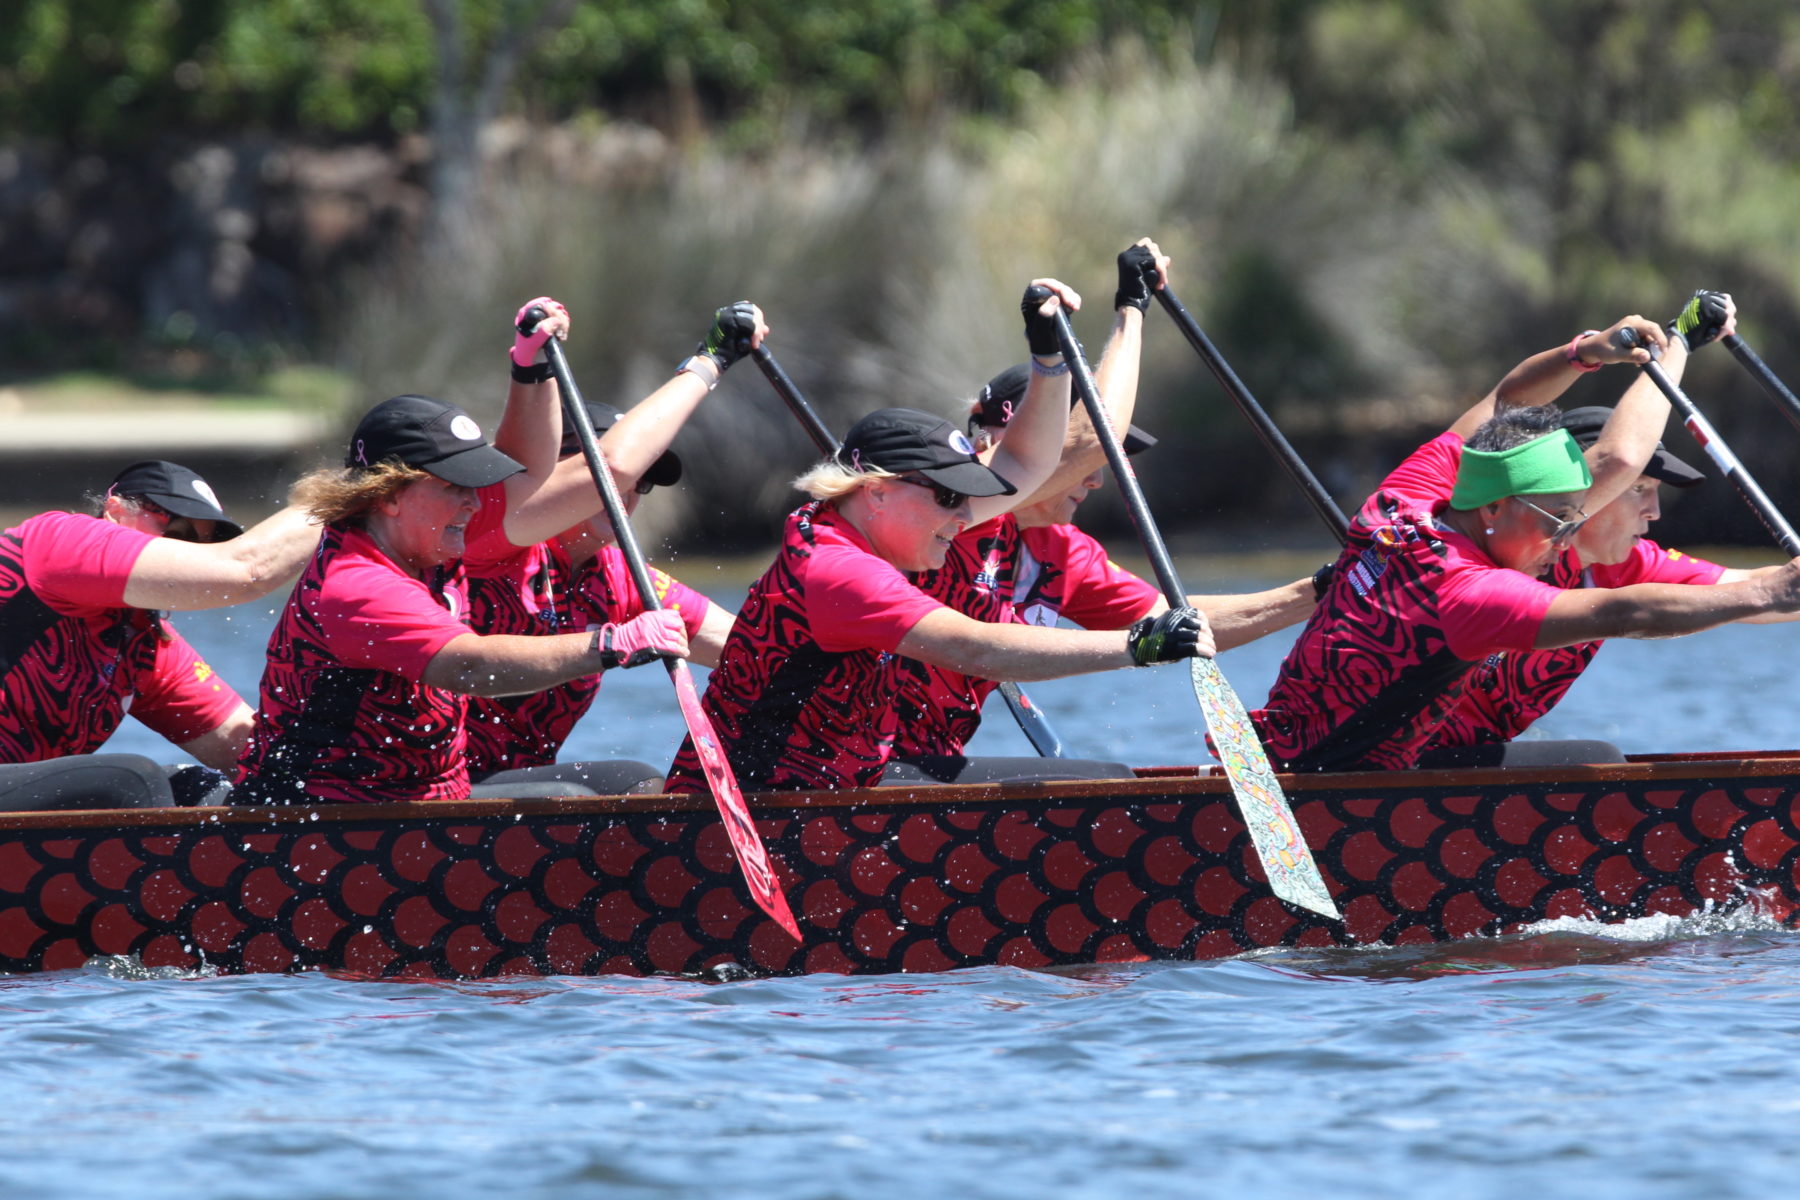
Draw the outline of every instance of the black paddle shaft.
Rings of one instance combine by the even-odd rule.
[[[1723,343],[1758,382],[1769,396],[1776,401],[1795,428],[1800,430],[1800,401],[1740,336],[1733,334],[1722,339]]]
[[[1065,311],[1059,306],[1054,315],[1058,340],[1067,366],[1072,373],[1073,383],[1119,485],[1133,522],[1165,598],[1172,609],[1188,605],[1187,594],[1177,574],[1164,542],[1149,510],[1139,483],[1104,408],[1092,373],[1073,334]]]
[[[766,346],[759,346],[752,351],[752,356],[774,389],[806,431],[820,453],[831,457],[838,447],[838,442]]]
[[[1306,498],[1340,543],[1347,541],[1349,519],[1325,489],[1172,291],[1166,286],[1153,293],[1271,453],[1280,461],[1290,476],[1300,487]]]
[[[575,432],[615,536],[616,543],[625,558],[642,605],[647,610],[660,610],[663,606],[631,527],[628,515],[614,479],[601,454],[590,418],[559,341],[553,337],[544,342],[544,351],[559,388],[565,419]],[[675,670],[674,660],[669,660],[670,669]]]
[[[1800,556],[1800,537],[1693,402],[1668,376],[1658,363],[1650,361],[1642,368],[1681,414],[1686,428],[1749,505],[1784,552],[1791,558]],[[1636,341],[1634,337],[1625,341],[1627,345]]]

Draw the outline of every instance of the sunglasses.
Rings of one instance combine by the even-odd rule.
[[[1513,499],[1524,505],[1551,522],[1552,527],[1549,534],[1549,539],[1552,544],[1562,544],[1571,539],[1589,519],[1589,515],[1577,507],[1575,518],[1561,518],[1516,494]]]
[[[138,496],[137,502],[141,509],[150,514],[164,518],[167,523],[161,535],[172,539],[198,543],[203,540],[191,519],[174,514],[161,506]]]
[[[900,482],[928,489],[933,492],[935,502],[941,509],[954,510],[962,506],[968,499],[965,495],[928,479],[914,476],[901,475],[894,477]]]

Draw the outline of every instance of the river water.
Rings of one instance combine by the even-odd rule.
[[[1620,1197],[1769,1196],[1792,1186],[1800,1155],[1791,1133],[1800,1102],[1800,936],[1747,918],[1649,919],[1614,927],[1562,922],[1513,937],[1424,948],[1265,952],[1233,960],[1036,972],[998,968],[878,978],[815,977],[709,984],[673,979],[559,978],[467,983],[382,983],[325,976],[151,977],[115,961],[57,974],[0,979],[0,1048],[10,1112],[0,1160],[0,1197],[797,1197]],[[1730,628],[1675,642],[1610,645],[1541,732],[1609,739],[1632,751],[1782,748],[1799,744],[1785,702],[1798,630]],[[1035,685],[1030,690],[1077,752],[1143,763],[1195,762],[1199,743],[1186,672],[1175,667]],[[615,672],[570,756],[667,759],[682,730],[661,671]],[[253,697],[269,617],[261,612],[184,616],[180,625],[239,690]],[[1224,669],[1251,707],[1264,696],[1287,639],[1226,654]],[[977,747],[992,754],[1030,751],[996,707]],[[155,740],[129,729],[112,746],[167,757]]]

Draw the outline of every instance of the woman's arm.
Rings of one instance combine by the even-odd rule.
[[[1800,558],[1734,582],[1709,585],[1639,584],[1615,589],[1595,588],[1563,590],[1552,602],[1533,644],[1543,650],[1608,637],[1656,638],[1677,636],[1766,614],[1800,612]]]
[[[1138,393],[1146,311],[1154,292],[1168,285],[1170,260],[1150,238],[1141,239],[1118,256],[1119,288],[1115,295],[1115,319],[1111,336],[1094,371],[1096,386],[1116,437],[1122,441],[1133,420]],[[1060,461],[1047,482],[1039,486],[1029,502],[1057,496],[1108,462],[1085,405],[1077,403],[1070,413]]]
[[[641,614],[632,620],[591,632],[542,636],[462,634],[445,644],[430,660],[420,680],[428,686],[480,697],[531,693],[615,666],[632,666],[665,656],[686,657],[689,648],[679,612],[666,609]]]
[[[215,728],[179,745],[182,750],[204,765],[228,773],[234,770],[250,735],[254,720],[253,710],[246,704],[240,703],[237,709]]]
[[[623,416],[598,438],[599,449],[622,496],[630,493],[709,394],[724,370],[760,343],[768,331],[759,309],[745,301],[717,309],[714,323],[697,353],[685,361],[672,377]],[[578,453],[557,463],[544,483],[517,500],[511,491],[505,527],[507,539],[516,546],[530,546],[554,536],[599,512],[602,505],[584,456]]]
[[[261,598],[294,577],[318,545],[319,529],[303,511],[290,505],[230,541],[201,544],[164,537],[152,538],[137,558],[124,589],[124,602],[128,607],[168,611],[197,610],[227,606]]]
[[[979,621],[947,608],[938,608],[921,617],[896,648],[899,654],[948,670],[987,679],[1033,681],[1196,656],[1212,656],[1213,648],[1210,634],[1189,608],[1181,610],[1189,620],[1167,614],[1143,621],[1125,631],[1087,631]],[[1163,639],[1161,651],[1147,643],[1150,637]]]
[[[1033,279],[1022,305],[1033,363],[1020,412],[1009,425],[1006,437],[989,465],[1017,489],[1013,495],[971,498],[972,525],[1000,516],[1029,501],[1060,463],[1069,417],[1070,375],[1056,340],[1054,314],[1060,310],[1072,312],[1080,307],[1079,295],[1055,279]],[[1048,289],[1048,296],[1039,300],[1033,289]]]

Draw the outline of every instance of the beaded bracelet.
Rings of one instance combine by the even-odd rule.
[[[1569,365],[1578,371],[1586,373],[1598,370],[1605,364],[1599,363],[1588,363],[1580,358],[1578,350],[1579,343],[1585,338],[1597,334],[1598,330],[1589,329],[1575,336],[1565,350],[1565,357]]]
[[[1065,358],[1051,365],[1044,364],[1035,354],[1031,359],[1031,368],[1033,373],[1047,377],[1054,377],[1069,373],[1070,367]]]

